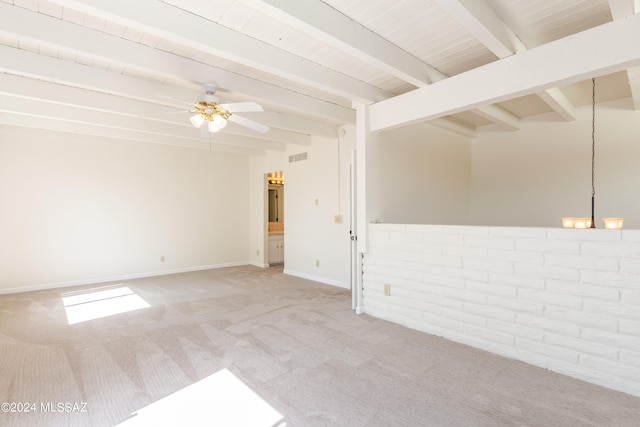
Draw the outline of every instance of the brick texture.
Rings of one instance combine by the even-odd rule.
[[[640,233],[624,230],[572,230],[553,228],[537,228],[369,224],[369,248],[363,259],[363,304],[365,313],[413,328],[634,395],[640,395]],[[384,296],[384,284],[391,286],[390,296]]]

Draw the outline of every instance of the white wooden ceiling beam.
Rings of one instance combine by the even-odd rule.
[[[166,102],[169,97],[190,100],[200,91],[200,84],[208,82],[215,83],[220,88],[220,92],[252,99],[291,111],[299,111],[305,114],[340,123],[355,121],[355,112],[351,109],[333,104],[273,85],[169,53],[127,40],[96,31],[85,29],[75,24],[4,3],[0,3],[0,33],[8,37],[16,37],[66,52],[81,54],[86,58],[104,59],[132,70],[139,70],[156,75],[160,78],[181,79],[191,89],[176,88],[167,84],[156,90],[152,97],[147,99],[151,102]],[[6,70],[19,65],[15,62],[11,63],[3,61]],[[48,79],[47,74],[54,70],[43,69],[43,78]],[[88,87],[88,89],[101,90],[101,86]],[[47,66],[56,66],[51,61]]]
[[[233,122],[229,122],[227,132],[254,138],[268,140],[286,144],[303,145],[311,145],[311,138],[310,134],[301,133],[272,127],[267,133],[257,133]],[[259,122],[260,123],[265,123],[263,113],[256,113],[253,115],[246,113],[241,113],[242,116]]]
[[[260,114],[260,121],[277,128],[294,132],[323,136],[331,138],[337,137],[337,126],[300,116],[292,116],[277,112],[265,111]]]
[[[248,66],[349,99],[357,99],[369,102],[388,98],[390,94],[376,87],[270,45],[194,14],[162,2],[151,0],[136,0],[133,4],[128,0],[111,0],[106,2],[102,0],[51,0],[55,3],[93,16],[97,16],[179,44],[209,53],[224,59]]]
[[[425,123],[425,124],[449,131],[462,136],[467,137],[472,139],[476,137],[476,131],[475,127],[468,126],[454,121],[448,118],[441,118],[435,119]]]
[[[67,122],[52,118],[38,117],[9,113],[0,111],[0,124],[6,126],[13,126],[32,129],[40,131],[52,131],[110,138],[120,140],[134,141],[199,149],[211,149],[217,151],[231,152],[250,155],[266,155],[266,149],[255,149],[216,142],[202,139],[198,140],[185,138],[179,138],[175,136],[155,135],[143,132],[134,132],[127,130],[97,126],[92,124]]]
[[[637,13],[636,3],[639,2],[632,0],[608,0],[609,7],[614,20],[622,19],[633,14]]]
[[[520,120],[518,117],[504,109],[496,105],[483,105],[485,106],[480,106],[473,110],[474,113],[495,123],[508,130],[515,131],[520,129]]]
[[[640,110],[640,67],[634,67],[627,70],[627,74],[633,102],[633,106],[635,110]]]
[[[479,41],[494,53],[497,57],[501,59],[516,53],[528,50],[517,36],[484,0],[435,0],[447,13],[469,31]],[[566,121],[572,121],[576,119],[575,107],[564,94],[558,88],[552,88],[536,94]]]
[[[58,105],[79,107],[84,110],[103,111],[125,116],[152,120],[156,123],[167,123],[193,129],[188,119],[189,113],[185,112],[181,114],[173,108],[133,99],[125,99],[121,97],[58,84],[51,82],[7,74],[0,74],[0,95],[5,95],[10,97],[35,100],[46,103]],[[257,133],[230,122],[224,133],[231,133],[257,139],[300,145],[309,145],[311,137],[299,130],[295,131],[273,128],[267,133]],[[250,116],[247,112],[246,117],[262,122],[269,118],[261,113],[257,116]],[[293,117],[285,114],[282,122],[287,123]],[[304,124],[317,123],[313,119]]]
[[[622,19],[640,12],[640,0],[609,0],[609,6],[614,20]],[[633,107],[636,111],[640,109],[640,67],[634,67],[627,70],[627,74],[632,98]]]
[[[201,131],[191,126],[186,126],[126,116],[73,106],[50,103],[37,100],[0,96],[0,111],[7,116],[18,116],[30,118],[24,124],[29,124],[33,127],[40,127],[43,121],[50,124],[54,121],[60,122],[77,130],[85,129],[103,128],[100,134],[104,136],[112,134],[129,139],[143,140],[149,142],[159,141],[165,143],[172,140],[183,141],[192,139],[197,140],[201,139]],[[257,150],[286,151],[286,144],[281,142],[250,137],[224,132],[211,134],[212,141],[216,143]],[[142,134],[148,135],[143,139]]]
[[[549,106],[565,121],[572,121],[576,120],[576,109],[572,102],[567,97],[559,88],[556,87],[547,89],[537,93],[537,96]]]
[[[188,114],[174,114],[175,110],[160,105],[152,104],[139,100],[125,99],[117,96],[61,85],[51,82],[6,74],[0,74],[0,109],[10,112],[43,116],[69,122],[88,122],[94,120],[102,126],[141,131],[154,134],[173,135],[179,138],[200,137],[200,131],[194,128],[187,119]],[[265,134],[253,132],[231,123],[222,134],[231,135],[228,140],[238,144],[241,138],[251,142],[262,141],[264,148],[283,151],[288,143],[303,145],[310,145],[310,136],[296,132],[274,129]]]
[[[315,0],[302,2],[295,0],[241,0],[253,7],[302,31],[309,33],[331,45],[418,87],[422,87],[429,83],[446,79],[446,75],[436,70],[347,17],[325,3]],[[519,119],[498,106],[485,106],[482,111],[476,111],[482,116],[511,130],[519,130]],[[486,6],[484,15],[490,17],[491,10]],[[442,0],[447,4],[457,3]],[[476,28],[485,27],[476,23]],[[502,22],[495,15],[493,19]],[[491,31],[484,32],[491,35]],[[514,38],[513,33],[509,34]]]
[[[503,58],[511,55],[521,50],[523,46],[517,36],[506,26],[498,15],[482,0],[433,0],[448,14],[460,24],[481,43],[494,53],[499,58]]]
[[[0,92],[19,97],[39,99],[54,103],[79,106],[83,108],[142,118],[153,119],[157,122],[171,122],[190,128],[187,114],[172,114],[180,111],[183,107],[174,108],[148,102],[149,99],[158,100],[157,94],[171,92],[168,86],[86,66],[0,45],[0,55],[8,62],[0,64],[0,70],[10,74],[0,74]],[[264,134],[254,132],[230,125],[226,133],[234,133],[252,138],[274,140],[281,142],[306,145],[310,143],[310,136],[299,131],[293,132],[282,129],[276,129]],[[247,113],[246,117],[269,125],[269,115],[251,115]],[[280,120],[285,123],[292,117],[284,114]],[[306,122],[313,123],[313,119]]]
[[[566,95],[557,87],[543,90],[536,94],[539,98],[555,111],[564,121],[572,121],[576,120],[576,108]]]
[[[147,102],[137,99],[126,99],[120,96],[96,91],[90,91],[80,88],[57,83],[53,80],[46,80],[3,73],[0,73],[0,94],[13,97],[38,100],[63,105],[82,106],[87,109],[111,112],[118,112],[123,115],[135,117],[155,117],[160,118],[176,109],[162,105]],[[26,58],[31,59],[34,55],[18,50],[19,56],[8,55],[9,59]],[[0,53],[6,54],[8,50],[0,49]],[[24,72],[26,69],[20,68]]]
[[[640,43],[630,43],[629,40],[640,40],[640,15],[635,15],[622,20],[611,22],[497,61],[416,90],[373,104],[370,109],[372,130],[380,130],[445,116],[485,105],[535,93],[540,91],[623,70],[640,64]]]
[[[365,27],[351,19],[329,5],[319,0],[306,0],[302,2],[298,0],[241,0],[241,1],[290,26],[313,36],[319,40],[400,79],[412,84],[417,87],[421,87],[443,78],[444,75],[432,67]]]
[[[87,89],[128,98],[148,101],[156,99],[159,103],[164,102],[159,95],[166,95],[170,97],[182,97],[185,92],[173,87],[169,87],[153,82],[88,66],[6,46],[0,46],[0,56],[3,60],[0,64],[0,70],[7,73],[84,89]]]

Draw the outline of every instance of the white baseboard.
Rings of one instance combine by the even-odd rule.
[[[142,278],[148,277],[168,275],[172,274],[220,268],[247,265],[251,264],[247,261],[242,262],[238,262],[199,266],[167,270],[112,276],[98,278],[82,279],[72,281],[51,283],[34,285],[19,287],[0,289],[0,295],[5,294],[45,290],[75,286],[89,285],[93,284]]]
[[[251,262],[250,265],[261,268],[268,268],[270,265],[267,263],[265,263]]]
[[[298,277],[314,281],[335,286],[346,289],[350,289],[350,284],[321,277],[311,275],[307,274],[284,269],[283,273],[289,275]]]

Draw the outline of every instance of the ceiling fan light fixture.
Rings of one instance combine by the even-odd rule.
[[[212,133],[217,132],[225,128],[231,116],[237,112],[257,112],[264,111],[260,105],[254,102],[243,102],[227,104],[220,98],[214,95],[216,90],[216,86],[212,84],[206,84],[202,86],[205,94],[197,97],[191,112],[196,114],[189,118],[194,127],[201,128],[206,121],[207,130]],[[268,131],[269,127],[240,116],[236,116],[233,121],[251,129],[255,131],[263,133]]]
[[[219,131],[220,129],[215,123],[214,121],[209,121],[208,124],[208,128],[209,132],[214,133]]]
[[[190,119],[191,123],[197,128],[200,128],[204,122],[205,121],[204,117],[200,114],[194,114]]]
[[[213,122],[219,130],[224,128],[227,124],[227,120],[223,117],[220,115],[216,115],[213,120]]]

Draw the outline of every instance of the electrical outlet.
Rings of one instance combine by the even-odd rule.
[[[315,263],[316,267],[319,267],[320,263],[319,260],[316,260]]]
[[[260,255],[260,251],[258,250],[256,250],[256,256],[259,256]]]
[[[391,293],[390,289],[390,285],[388,284],[384,284],[384,295],[386,296],[390,296]]]
[[[165,256],[163,255],[161,256],[160,257],[160,262],[163,263],[165,262]]]
[[[319,201],[318,198],[315,198],[315,205],[318,206],[319,205]]]
[[[334,218],[334,222],[337,224],[342,223],[342,215],[335,215]]]

